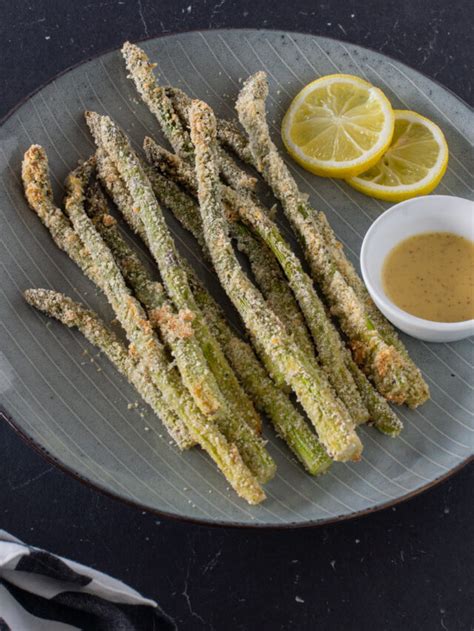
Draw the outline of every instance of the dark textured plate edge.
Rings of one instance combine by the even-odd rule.
[[[417,496],[445,481],[461,470],[474,459],[473,454],[447,472],[428,483],[412,491],[393,500],[337,517],[318,520],[310,520],[303,522],[291,522],[287,524],[259,523],[244,523],[240,522],[200,519],[159,510],[132,500],[108,489],[100,484],[89,479],[60,461],[37,442],[15,422],[10,414],[0,407],[0,415],[25,443],[49,462],[67,474],[88,487],[96,490],[106,496],[130,506],[171,520],[199,525],[222,527],[278,530],[315,527],[332,524],[363,517],[370,514],[390,508]],[[65,68],[30,92],[9,110],[0,120],[0,128],[23,105],[36,94],[62,76],[84,64],[110,53],[117,52],[118,48],[109,48]],[[196,29],[155,35],[135,41],[139,43],[188,33],[241,31],[268,32],[290,35],[308,35],[337,42],[344,41],[334,37],[301,31],[286,31],[275,29],[237,28],[223,28],[221,29]],[[392,56],[361,45],[345,41],[346,44],[353,45],[363,50],[381,55],[408,69],[418,73],[447,91],[466,107],[473,109],[464,99],[442,83]]]

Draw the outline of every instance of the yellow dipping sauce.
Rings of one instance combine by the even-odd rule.
[[[446,232],[434,232],[415,235],[402,241],[390,251],[385,260],[382,272],[383,287],[387,295],[398,307],[415,316],[428,320],[440,322],[459,322],[474,318],[474,242],[455,234]]]

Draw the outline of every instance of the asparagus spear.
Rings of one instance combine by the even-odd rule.
[[[377,308],[370,296],[365,285],[357,273],[354,267],[344,253],[342,244],[337,239],[324,213],[320,211],[314,214],[315,223],[323,235],[326,243],[329,247],[334,260],[340,272],[359,298],[363,303],[371,319],[387,343],[393,346],[401,353],[408,364],[413,364],[406,348],[399,338],[394,328]],[[415,380],[417,389],[428,386],[419,382],[419,376]],[[413,366],[415,376],[419,372],[417,367]]]
[[[30,289],[25,292],[25,298],[30,304],[48,315],[57,319],[67,326],[78,328],[89,341],[103,351],[120,372],[126,376],[156,413],[172,427],[177,418],[170,410],[152,383],[148,374],[141,363],[136,361],[133,356],[104,324],[94,312],[88,310],[61,293],[42,289]],[[228,443],[221,433],[211,424],[207,423],[200,414],[191,418],[189,428],[194,439],[211,457],[239,495],[252,504],[260,503],[265,497],[261,489],[242,460],[235,446]]]
[[[102,277],[89,252],[61,210],[54,205],[48,170],[48,163],[46,154],[42,147],[34,144],[26,151],[22,165],[22,176],[27,199],[31,207],[37,214],[42,222],[46,226],[57,246],[66,252],[70,257],[97,286],[102,289],[103,285]],[[162,348],[161,359],[161,365],[164,375],[167,379],[167,385],[174,396],[173,402],[170,398],[166,399],[169,408],[174,410],[181,424],[180,433],[186,436],[185,409],[181,410],[180,406],[172,404],[182,396],[178,396],[180,385],[179,374],[174,370],[170,370],[166,354]],[[192,440],[189,435],[188,441]]]
[[[253,236],[241,222],[236,220],[229,224],[231,237],[235,239],[238,249],[247,256],[253,274],[268,304],[278,316],[304,352],[310,356],[314,356],[314,348],[308,333],[302,314],[277,261],[269,249],[263,242]],[[144,147],[148,160],[156,167],[155,174],[159,177],[156,169],[163,169],[166,174],[176,180],[194,195],[197,195],[197,184],[193,170],[175,155],[170,153],[158,145],[153,139],[146,137],[144,141]],[[192,232],[200,244],[203,240],[201,219],[198,206],[189,202],[189,196],[182,192],[181,197],[183,201],[182,207],[177,206],[176,213],[181,223]],[[255,340],[259,355],[278,386],[282,388],[286,381],[283,375],[278,374],[274,365]],[[204,246],[205,257],[209,259],[208,246]],[[160,185],[155,192],[159,196]],[[235,210],[230,209],[231,214],[235,214]]]
[[[157,119],[166,137],[177,154],[185,160],[193,161],[193,147],[188,132],[177,115],[164,89],[158,85],[153,70],[156,64],[151,63],[145,52],[136,45],[127,42],[122,46],[122,51],[130,76],[143,100]],[[219,149],[219,163],[221,172],[224,178],[228,183],[237,188],[246,188],[253,190],[256,184],[256,179],[237,166],[227,153],[223,149]]]
[[[44,289],[29,289],[24,292],[24,296],[28,303],[48,315],[57,319],[69,327],[77,327],[90,343],[94,345],[107,356],[121,374],[125,376],[155,413],[160,418],[180,449],[188,448],[194,444],[188,431],[179,418],[168,406],[161,395],[152,382],[147,369],[143,362],[136,359],[118,339],[114,333],[104,324],[97,314],[58,292]]]
[[[234,218],[240,216],[262,240],[261,244],[255,241],[254,237],[250,237],[255,245],[247,254],[254,263],[253,270],[263,292],[270,287],[267,299],[269,305],[291,332],[292,324],[285,312],[288,308],[288,303],[276,295],[276,300],[270,300],[276,293],[270,288],[275,286],[274,279],[288,290],[280,265],[284,272],[303,312],[314,340],[320,361],[338,395],[346,405],[357,424],[368,421],[368,413],[348,366],[347,351],[338,333],[327,314],[324,306],[314,289],[312,281],[304,271],[300,262],[284,239],[275,223],[269,218],[269,214],[249,196],[240,194],[223,185],[222,190],[223,199],[231,209],[230,216]],[[153,140],[146,138],[144,144],[147,156],[155,165],[162,168],[190,190],[196,188],[195,177],[188,165],[156,144]],[[238,231],[239,224],[234,221],[230,224],[231,234],[242,242],[249,232],[245,231],[243,238]],[[308,347],[296,339],[303,351],[308,352]],[[262,260],[261,252],[266,252],[267,256]],[[309,346],[309,355],[313,354],[312,346]],[[198,222],[193,218],[194,229]],[[295,302],[297,314],[301,314]]]
[[[370,423],[374,425],[379,431],[390,436],[395,437],[399,435],[403,428],[403,423],[390,406],[385,398],[380,394],[354,361],[351,355],[346,348],[346,358],[347,366],[351,374],[358,389],[363,402],[369,413]]]
[[[130,342],[147,363],[153,382],[164,392],[165,383],[162,373],[163,369],[162,352],[159,342],[141,305],[131,294],[110,251],[101,238],[84,209],[84,168],[81,167],[69,175],[66,182],[67,195],[65,205],[67,213],[76,231],[82,238],[102,276],[104,292],[126,332]],[[234,442],[246,464],[259,481],[266,481],[275,471],[274,463],[264,448],[263,442],[245,422],[238,425],[236,419],[229,414],[224,425],[221,421],[219,426],[231,442]],[[187,408],[188,415],[200,413],[191,398]]]
[[[293,338],[305,355],[314,359],[315,355],[315,349],[310,337],[301,311],[276,259],[264,242],[258,239],[239,221],[234,221],[230,224],[230,235],[235,241],[238,249],[247,257],[252,272],[257,284],[266,300],[267,304],[280,319],[287,331]],[[274,365],[265,353],[263,348],[259,352],[264,363],[275,382],[281,389],[287,384],[284,375],[279,374]]]
[[[211,330],[221,345],[230,363],[259,410],[267,415],[280,435],[287,443],[297,457],[311,474],[316,475],[326,470],[331,461],[302,416],[298,413],[287,396],[274,386],[255,356],[250,346],[232,332],[219,306],[203,286],[190,266],[183,259],[180,264],[185,266],[193,293]],[[109,161],[99,151],[98,156],[99,175],[122,211],[131,228],[147,243],[147,236],[140,216],[129,209],[133,207],[123,202],[127,197],[127,191]],[[177,214],[178,219],[186,218],[186,214],[181,215],[184,207],[191,204],[198,215],[201,236],[203,242],[202,223],[198,208],[193,200],[182,192],[174,183],[160,175],[153,170],[149,177],[163,204]]]
[[[201,350],[193,334],[191,323],[193,316],[188,310],[177,312],[167,297],[164,289],[160,283],[154,282],[136,254],[125,241],[121,235],[115,219],[109,214],[106,200],[98,184],[88,189],[88,214],[93,220],[96,229],[110,250],[122,274],[147,312],[149,320],[160,332],[164,340],[171,350],[184,384],[188,389],[203,415],[221,415],[223,421],[226,413],[226,406],[213,375],[209,369]]]
[[[303,194],[299,190],[270,137],[265,117],[265,101],[268,91],[265,74],[260,72],[249,78],[240,92],[236,106],[240,120],[249,137],[249,144],[256,166],[281,202],[288,218],[303,244],[313,276],[320,286],[350,342],[356,362],[366,370],[382,394],[395,403],[407,403],[413,406],[426,401],[427,389],[418,370],[393,346],[385,342],[352,288],[339,271],[323,236],[314,221],[314,213]]]
[[[220,186],[216,164],[216,133],[213,113],[205,103],[194,101],[190,113],[191,136],[195,149],[199,199],[205,237],[219,278],[224,288],[241,315],[247,328],[262,344],[267,352],[273,359],[281,372],[286,375],[288,384],[294,391],[316,428],[321,442],[331,457],[343,461],[359,458],[363,447],[354,429],[354,424],[342,402],[336,398],[323,372],[305,356],[285,330],[279,319],[267,306],[263,297],[244,273],[233,251],[228,235],[228,230],[221,203]]]
[[[240,158],[244,162],[253,165],[253,157],[249,147],[247,139],[241,131],[235,121],[232,121],[216,117],[216,125],[217,137],[221,145],[223,145],[228,148]],[[163,89],[171,102],[175,111],[179,117],[183,125],[189,126],[189,111],[192,101],[191,97],[181,89],[171,86],[167,86]]]
[[[165,92],[157,83],[153,71],[157,64],[151,63],[145,52],[137,46],[129,42],[124,42],[122,52],[130,78],[132,79],[140,95],[152,113],[158,120],[174,151],[184,159],[192,158],[194,152],[192,142],[186,133]]]
[[[395,330],[390,323],[381,313],[373,302],[364,284],[352,264],[345,255],[341,244],[337,239],[324,213],[320,211],[314,213],[315,222],[322,233],[326,244],[330,250],[339,270],[358,296],[364,303],[371,319],[376,325],[387,344],[393,345],[405,358],[407,362],[411,362],[406,348],[400,340]],[[217,136],[221,144],[227,147],[244,162],[253,166],[254,161],[247,137],[241,131],[235,121],[216,118]],[[182,123],[187,127],[189,120],[189,110],[192,100],[182,89],[171,86],[166,86],[165,91]]]
[[[336,355],[341,354],[358,390],[364,406],[368,410],[370,420],[381,432],[394,436],[398,435],[403,427],[402,423],[383,397],[380,395],[354,361],[337,334],[338,342],[333,348],[339,347],[339,353],[336,349]],[[159,185],[155,190],[162,203],[172,211],[185,228],[191,232],[206,253],[204,258],[209,259],[208,246],[203,245],[204,237],[199,209],[192,199],[171,181],[158,173],[155,168],[149,175],[152,182],[154,177],[159,180]],[[335,331],[332,321],[324,309],[315,309],[314,315],[309,304],[308,320],[315,318],[317,314],[326,321],[322,320],[322,326]],[[334,338],[334,334],[329,333],[327,341],[325,335],[319,336],[317,346],[321,343],[325,345],[326,349],[322,354],[329,353],[328,360],[331,356],[328,341]],[[274,368],[268,358],[262,355],[262,360],[268,371],[274,377]],[[360,418],[361,422],[365,418],[366,414],[361,410]],[[180,170],[187,171],[186,167],[181,163]],[[187,173],[186,181],[191,182],[189,173]],[[230,225],[230,229],[235,228],[235,222]],[[266,234],[262,233],[261,237],[265,238]],[[316,293],[316,299],[321,303]],[[300,267],[300,274],[304,273]],[[311,293],[315,293],[313,286]],[[244,204],[249,204],[247,199]],[[237,214],[234,209],[233,215]]]
[[[67,253],[70,257],[94,283],[98,284],[99,276],[86,248],[73,229],[69,221],[60,209],[55,206],[48,171],[48,162],[44,149],[38,145],[32,145],[25,153],[22,165],[22,177],[26,199],[50,233],[54,241],[59,248]]]
[[[273,384],[249,345],[232,332],[220,308],[195,275],[191,275],[191,283],[194,294],[213,332],[221,344],[236,372],[257,406],[272,422],[277,432],[287,444],[309,473],[316,475],[324,472],[331,465],[331,460],[303,417],[292,404],[288,396]]]
[[[133,201],[118,172],[114,163],[105,151],[99,146],[96,152],[98,175],[101,183],[117,207],[131,229],[142,238],[143,241],[148,245],[145,228],[139,213],[135,212],[135,207]]]
[[[232,422],[235,428],[242,425],[238,419],[242,418],[252,428],[260,428],[261,421],[251,401],[239,383],[220,348],[210,333],[190,290],[186,273],[180,266],[175,245],[155,197],[149,181],[142,169],[139,161],[131,149],[125,136],[107,117],[102,117],[106,133],[98,139],[98,145],[109,144],[111,148],[109,157],[112,162],[112,154],[119,158],[113,167],[110,179],[115,181],[117,186],[117,177],[112,173],[119,171],[119,164],[122,169],[121,177],[126,185],[115,200],[124,216],[133,223],[135,219],[129,215],[140,215],[147,234],[147,243],[158,265],[163,280],[171,297],[178,308],[191,310],[194,315],[193,328],[212,372],[231,409]],[[89,118],[93,129],[96,118],[91,114]],[[127,198],[122,198],[125,189]],[[127,212],[130,208],[134,209],[133,213]]]

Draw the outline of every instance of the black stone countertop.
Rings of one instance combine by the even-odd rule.
[[[471,465],[437,487],[401,505],[356,520],[313,529],[277,531],[255,531],[204,527],[158,518],[101,495],[57,470],[24,444],[5,423],[0,423],[0,527],[35,545],[41,546],[117,576],[151,598],[156,598],[182,631],[208,629],[232,631],[305,630],[452,631],[473,630],[474,612],[472,606],[473,544],[472,519],[474,469]],[[389,3],[378,0],[275,0],[271,2],[260,0],[136,0],[0,0],[0,117],[30,93],[59,72],[90,57],[120,46],[125,39],[135,40],[183,30],[230,27],[275,28],[321,34],[370,47],[418,68],[472,104],[473,9],[470,0],[401,0]]]

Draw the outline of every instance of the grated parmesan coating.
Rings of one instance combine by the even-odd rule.
[[[137,360],[108,328],[97,315],[59,292],[43,289],[32,289],[25,291],[24,296],[28,303],[48,315],[57,319],[70,328],[75,327],[85,336],[87,340],[105,354],[121,374],[125,376],[155,413],[162,421],[169,433],[180,449],[186,449],[195,444],[185,426],[170,407],[165,402],[160,392],[153,384],[147,369],[143,362]]]
[[[335,396],[324,374],[315,363],[308,360],[287,333],[279,318],[269,309],[262,295],[244,273],[233,251],[228,234],[228,228],[222,207],[219,178],[216,163],[216,138],[215,121],[212,111],[204,102],[194,101],[190,113],[191,135],[195,148],[199,199],[205,237],[220,281],[253,336],[259,340],[274,360],[282,374],[286,375],[288,385],[291,386],[317,430],[321,442],[331,457],[343,461],[359,458],[363,446],[355,432],[353,422],[344,405]]]
[[[149,273],[136,254],[123,238],[114,219],[108,212],[107,202],[100,188],[96,185],[88,190],[88,204],[87,213],[92,219],[96,229],[110,250],[124,278],[146,310],[153,326],[158,329],[165,343],[169,346],[184,383],[203,414],[216,416],[220,410],[225,415],[225,404],[222,406],[222,396],[214,377],[209,368],[196,339],[191,324],[194,315],[188,310],[176,312],[161,284],[152,280]],[[166,319],[156,317],[159,312],[168,314]],[[186,312],[186,335],[183,327]]]
[[[288,286],[279,264],[267,246],[250,232],[238,219],[234,204],[228,204],[227,209],[227,216],[236,215],[229,224],[231,237],[236,241],[238,249],[247,256],[254,276],[270,307],[276,313],[302,350],[310,356],[314,356],[314,348],[301,312],[291,290]],[[155,174],[159,176],[158,169],[187,189],[192,195],[197,196],[197,182],[193,170],[177,156],[169,152],[147,136],[144,142],[144,148],[148,159],[155,168]],[[191,231],[200,244],[204,239],[201,219],[198,204],[189,204],[189,198],[184,192],[182,196],[187,197],[188,202],[176,210],[180,222]],[[286,383],[284,375],[279,374],[274,364],[268,357],[257,341],[253,341],[267,369],[278,386],[286,390]],[[207,245],[203,244],[206,259],[210,259]]]
[[[89,113],[87,118],[94,121],[91,126],[99,145],[108,153],[134,203],[134,211],[141,217],[146,233],[149,247],[157,263],[165,286],[177,309],[188,309],[194,313],[193,325],[194,331],[210,367],[223,393],[230,394],[237,397],[233,402],[229,396],[224,396],[227,404],[225,422],[219,423],[219,427],[237,447],[248,466],[261,482],[269,480],[275,474],[275,464],[265,448],[263,440],[256,434],[252,427],[242,419],[244,408],[242,403],[244,399],[258,418],[250,400],[241,387],[217,342],[212,336],[197,305],[191,292],[185,270],[180,266],[179,259],[174,243],[148,179],[124,135],[108,117]]]
[[[331,254],[331,250],[314,220],[315,213],[309,205],[305,196],[300,191],[270,137],[265,112],[265,101],[268,91],[265,72],[258,72],[246,81],[239,95],[236,106],[240,121],[247,132],[255,166],[264,177],[283,206],[285,212],[304,248],[312,274],[323,292],[333,314],[337,317],[342,329],[350,341],[354,359],[370,376],[381,393],[392,402],[399,403],[414,401],[411,395],[413,372],[404,355],[392,345],[386,342],[369,317],[363,304],[339,270]]]
[[[133,80],[138,92],[147,106],[158,121],[163,132],[176,154],[188,162],[194,162],[194,151],[188,130],[177,114],[164,88],[160,87],[157,82],[153,71],[156,65],[150,62],[148,57],[144,51],[134,44],[127,42],[122,46],[122,52],[127,68],[130,73],[129,77]],[[237,165],[224,150],[219,149],[219,161],[221,173],[226,181],[234,187],[254,190],[257,179],[249,175]]]
[[[102,288],[126,333],[134,352],[138,354],[145,362],[152,381],[161,392],[166,402],[186,420],[186,425],[192,437],[211,456],[238,494],[245,498],[249,503],[257,503],[263,500],[265,496],[257,480],[242,459],[236,446],[225,438],[212,421],[202,415],[180,380],[178,373],[170,373],[165,354],[140,304],[131,294],[110,252],[83,209],[84,197],[84,167],[80,167],[68,176],[66,184],[67,191],[66,210],[76,230],[82,237],[100,273]]]
[[[365,422],[369,419],[368,411],[348,366],[348,353],[338,333],[327,314],[326,309],[316,293],[311,280],[303,270],[300,262],[282,236],[277,226],[269,217],[269,212],[250,197],[239,194],[228,187],[222,187],[223,199],[231,210],[226,216],[235,219],[229,223],[230,235],[236,239],[238,246],[249,257],[254,275],[268,305],[281,320],[303,351],[311,358],[314,354],[311,340],[298,334],[306,330],[303,318],[293,296],[294,292],[313,336],[321,363],[338,395],[347,406],[357,424]],[[188,165],[147,137],[144,144],[147,157],[155,167],[163,169],[166,174],[175,178],[190,191],[195,191],[196,185],[195,176]],[[194,215],[200,210],[188,205],[184,222],[190,226],[198,241],[202,241],[202,226]],[[255,339],[256,346],[269,372],[278,384],[285,377],[277,373],[273,364]],[[258,241],[233,216],[243,218],[262,240]],[[290,282],[291,291],[286,283],[282,267]],[[182,211],[178,208],[177,212],[181,217]]]

